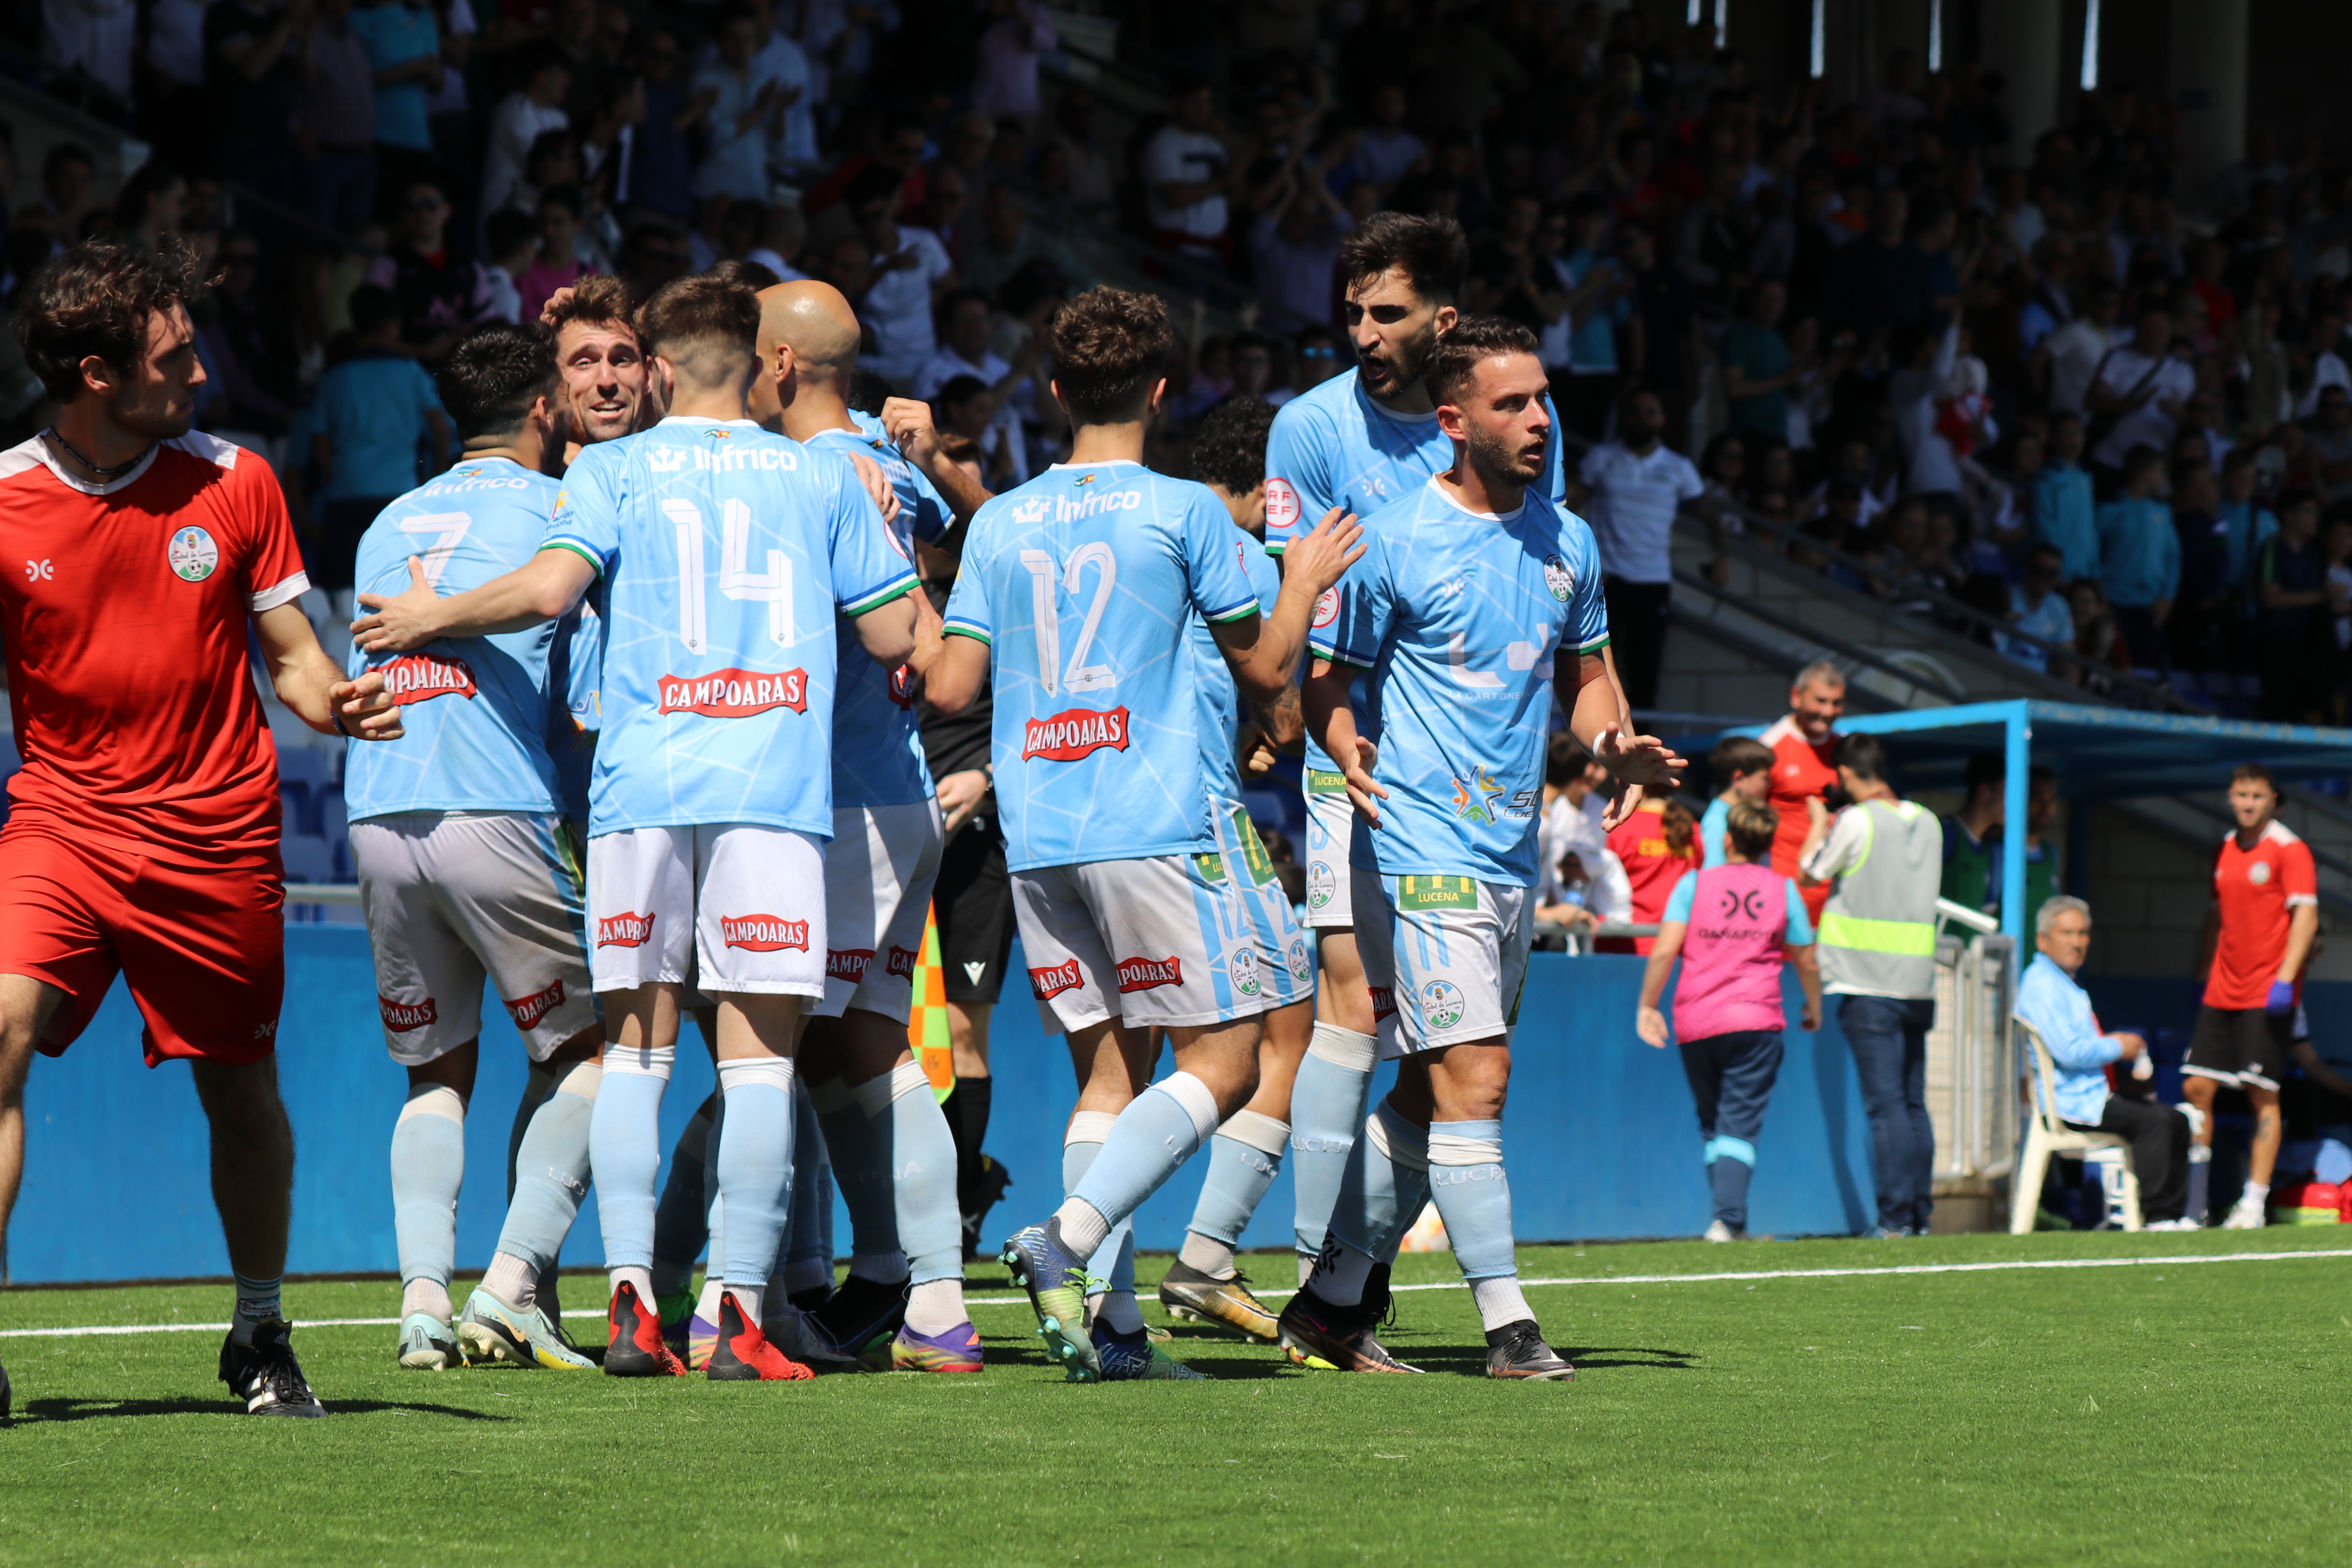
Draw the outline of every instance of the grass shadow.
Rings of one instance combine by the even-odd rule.
[[[179,1396],[150,1399],[80,1399],[53,1396],[26,1402],[9,1421],[0,1421],[0,1426],[174,1415],[245,1416],[248,1414],[228,1400]],[[374,1414],[390,1411],[445,1416],[467,1421],[507,1422],[515,1417],[440,1405],[398,1401],[341,1399],[328,1402],[330,1415]]]
[[[1557,1352],[1580,1371],[1615,1369],[1696,1370],[1696,1353],[1642,1347],[1556,1347]],[[1483,1373],[1486,1363],[1486,1347],[1458,1345],[1391,1346],[1404,1362],[1428,1370]]]

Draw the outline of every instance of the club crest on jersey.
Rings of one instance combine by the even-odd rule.
[[[1123,994],[1144,991],[1165,985],[1181,985],[1181,959],[1171,955],[1164,960],[1141,957],[1118,960],[1116,966],[1118,990]]]
[[[407,1033],[437,1022],[437,1010],[435,1000],[429,997],[420,1004],[402,1004],[379,994],[379,1010],[384,1027],[393,1034]]]
[[[564,1001],[563,982],[559,978],[543,990],[518,999],[501,999],[519,1030],[527,1030],[535,1026]]]
[[[610,917],[601,917],[597,920],[596,946],[639,947],[648,941],[656,916],[651,913],[623,912]]]
[[[838,979],[854,984],[861,982],[873,956],[873,950],[828,950],[826,972],[828,979]]]
[[[1555,554],[1546,557],[1543,567],[1546,585],[1555,599],[1562,603],[1568,602],[1574,592],[1576,582],[1573,572],[1559,555]]]
[[[1073,958],[1058,965],[1029,968],[1028,973],[1034,999],[1044,1001],[1081,985],[1082,981],[1077,962]]]
[[[1229,963],[1229,973],[1235,990],[1243,995],[1255,997],[1260,994],[1262,987],[1258,958],[1254,951],[1244,949],[1234,953]]]
[[[1129,744],[1129,712],[1124,705],[1106,711],[1073,709],[1045,719],[1031,719],[1024,725],[1023,761],[1040,759],[1057,762],[1075,762],[1106,748],[1125,752]]]
[[[1310,980],[1312,975],[1312,961],[1303,938],[1294,938],[1289,947],[1286,962],[1288,970],[1294,980],[1303,984]]]
[[[1444,979],[1433,979],[1422,987],[1421,999],[1423,1014],[1427,1026],[1437,1029],[1449,1028],[1460,1022],[1464,1013],[1464,998],[1460,988]]]
[[[1266,528],[1270,531],[1288,531],[1294,527],[1301,516],[1302,505],[1297,490],[1286,479],[1270,477],[1265,483],[1265,505]]]
[[[730,668],[702,676],[665,675],[659,681],[659,712],[688,712],[713,718],[751,717],[780,707],[806,712],[805,670],[798,668],[782,672],[760,672]]]
[[[2266,885],[2271,879],[2272,868],[2269,862],[2257,860],[2250,866],[2247,873],[2249,881],[2256,886]]]
[[[387,694],[398,704],[420,702],[445,695],[456,694],[469,700],[477,697],[478,686],[469,666],[463,658],[447,658],[420,653],[400,655],[380,668]]]
[[[886,973],[892,978],[912,979],[919,954],[917,950],[900,947],[894,944],[887,949]]]
[[[806,920],[788,920],[770,914],[752,914],[740,917],[721,917],[720,922],[723,946],[764,952],[788,950],[808,951],[809,923]],[[871,956],[869,949],[858,955],[858,973],[862,975],[864,961]],[[835,954],[828,952],[829,973]]]
[[[191,525],[178,530],[171,537],[167,545],[167,560],[172,571],[182,580],[192,583],[201,582],[210,577],[217,568],[219,558],[217,544],[205,528]]]

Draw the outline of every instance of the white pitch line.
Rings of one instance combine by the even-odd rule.
[[[1925,1275],[2024,1270],[2117,1268],[2339,1258],[2352,1258],[2352,1247],[2291,1251],[1908,1265],[1887,1267],[1557,1278],[1522,1279],[1522,1288],[1654,1284]],[[184,1331],[224,1332],[231,1326],[226,1322],[133,1324],[0,1330],[0,1339],[50,1337],[93,1337]],[[295,1321],[296,1328],[391,1326],[404,1321],[398,1316]],[[1026,1296],[964,1298],[966,1306],[1026,1306]],[[1465,1281],[1457,1280],[1393,1286],[1396,1292],[1465,1289]],[[564,1310],[564,1319],[593,1319],[607,1315],[600,1309]],[[1261,1300],[1286,1300],[1296,1291],[1256,1291]]]

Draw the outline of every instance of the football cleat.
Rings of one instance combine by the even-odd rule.
[[[440,1371],[466,1364],[457,1333],[449,1323],[428,1312],[419,1311],[408,1313],[401,1326],[398,1342],[398,1364],[412,1370]]]
[[[1105,1382],[1164,1380],[1176,1381],[1208,1381],[1205,1375],[1174,1360],[1144,1332],[1122,1335],[1105,1324],[1097,1323],[1091,1335],[1102,1370],[1100,1378]]]
[[[1522,1319],[1486,1332],[1488,1348],[1486,1373],[1490,1378],[1553,1381],[1570,1381],[1576,1373],[1571,1364],[1548,1346],[1534,1319]]]
[[[656,1306],[664,1342],[683,1363],[689,1350],[689,1322],[695,1302],[694,1291],[681,1289],[657,1298]]]
[[[467,1359],[476,1365],[497,1361],[519,1366],[560,1370],[594,1371],[597,1364],[572,1346],[557,1322],[537,1305],[528,1310],[519,1309],[478,1286],[471,1294],[457,1331]]]
[[[687,1365],[692,1370],[700,1371],[706,1368],[716,1348],[719,1332],[719,1323],[701,1316],[698,1309],[689,1312],[686,1332],[687,1347],[684,1358]]]
[[[635,1377],[688,1375],[688,1366],[665,1341],[660,1317],[638,1297],[635,1286],[625,1281],[614,1289],[610,1307],[610,1340],[602,1365],[607,1375]]]
[[[813,1337],[819,1338],[841,1356],[877,1363],[887,1356],[887,1343],[903,1323],[910,1289],[909,1280],[884,1284],[852,1274],[822,1304],[805,1314]]]
[[[863,1360],[839,1352],[811,1324],[809,1315],[792,1304],[788,1298],[772,1310],[763,1300],[762,1334],[789,1359],[805,1363],[816,1373],[856,1373],[877,1370]]]
[[[1703,1239],[1710,1243],[1731,1243],[1741,1239],[1743,1232],[1735,1229],[1718,1217],[1713,1221],[1704,1234]]]
[[[889,1343],[889,1366],[894,1371],[952,1373],[976,1373],[984,1370],[981,1342],[972,1324],[967,1321],[939,1335],[925,1335],[902,1323]]]
[[[710,1381],[798,1381],[813,1379],[814,1373],[809,1365],[794,1361],[768,1341],[758,1325],[748,1321],[733,1290],[721,1292],[719,1334],[705,1373]]]
[[[1178,1260],[1171,1265],[1159,1288],[1159,1301],[1170,1317],[1218,1325],[1232,1330],[1255,1342],[1273,1344],[1278,1341],[1277,1318],[1250,1291],[1246,1276],[1239,1271],[1222,1280]]]
[[[223,1342],[217,1375],[246,1404],[248,1414],[271,1416],[316,1418],[329,1414],[309,1385],[290,1346],[290,1325],[281,1319],[272,1319],[257,1325],[250,1345],[238,1345],[232,1334]]]
[[[1423,1370],[1396,1360],[1375,1338],[1382,1305],[1370,1297],[1355,1307],[1340,1307],[1325,1301],[1309,1287],[1301,1287],[1277,1320],[1280,1342],[1298,1363],[1345,1372],[1417,1373]]]
[[[1085,1259],[1071,1256],[1058,1242],[1058,1227],[1050,1221],[1045,1226],[1026,1227],[1005,1243],[999,1258],[1029,1297],[1046,1346],[1048,1361],[1062,1367],[1068,1382],[1098,1381],[1102,1368],[1087,1328]]]

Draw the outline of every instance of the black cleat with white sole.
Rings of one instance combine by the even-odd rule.
[[[223,1342],[218,1377],[246,1402],[248,1414],[285,1417],[318,1418],[329,1413],[310,1387],[290,1346],[290,1324],[275,1318],[256,1326],[251,1345],[238,1345],[232,1335]]]
[[[1486,1332],[1488,1350],[1486,1373],[1492,1378],[1549,1381],[1570,1381],[1575,1376],[1574,1367],[1549,1346],[1534,1319],[1522,1319]]]

